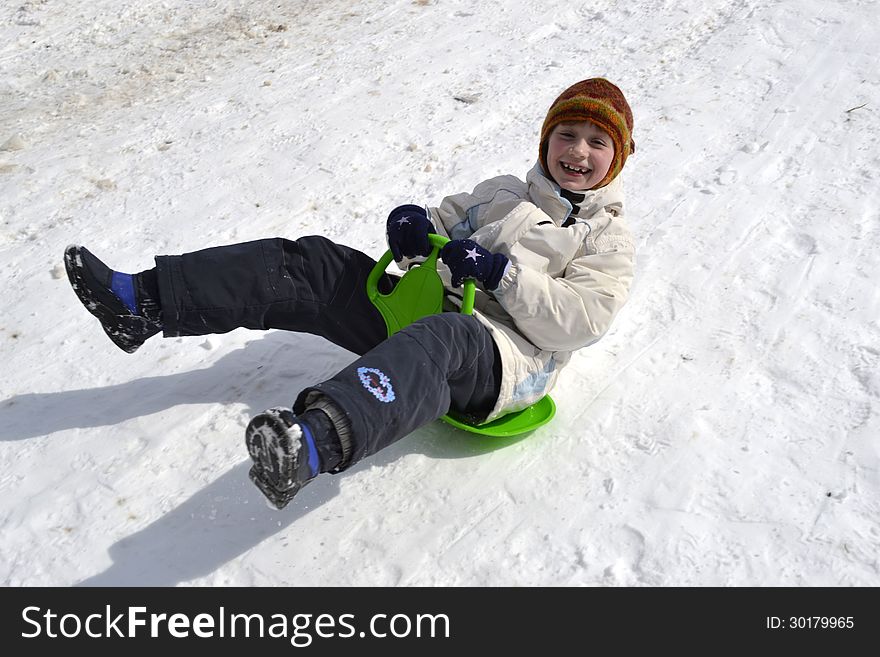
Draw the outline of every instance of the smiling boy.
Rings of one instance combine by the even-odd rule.
[[[542,127],[539,161],[544,171],[563,189],[577,191],[598,189],[606,186],[619,175],[628,156],[636,150],[632,139],[633,117],[628,104],[619,88],[604,78],[591,78],[572,85],[556,99],[548,112]]]
[[[300,390],[293,404],[258,413],[246,427],[246,446],[253,462],[249,476],[275,508],[284,508],[302,487],[322,472],[339,473],[451,410],[478,424],[527,407],[549,393],[574,352],[601,339],[627,300],[633,275],[634,245],[626,220],[620,173],[633,148],[633,115],[620,89],[604,78],[589,78],[569,87],[552,103],[540,131],[539,160],[523,180],[509,174],[480,182],[472,192],[446,196],[438,206],[402,205],[391,211],[386,222],[388,244],[398,262],[430,253],[428,234],[435,233],[451,239],[441,250],[439,271],[452,301],[463,279],[474,278],[477,284],[473,316],[448,311],[421,319],[389,337],[384,321],[367,297],[365,281],[376,261],[360,251],[319,236],[268,239],[211,248],[181,255],[156,256],[156,267],[133,276],[112,270],[83,247],[72,245],[64,253],[68,276],[77,295],[117,346],[131,354],[160,330],[167,337],[221,333],[238,328],[279,329],[316,334],[361,356],[334,376]],[[388,275],[381,282],[386,293],[396,282]]]
[[[548,173],[562,188],[572,191],[588,190],[604,178],[612,162],[614,154],[614,145],[608,133],[591,122],[564,123],[555,127],[550,135],[547,152]]]

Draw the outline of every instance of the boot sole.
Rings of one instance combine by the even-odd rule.
[[[118,307],[112,307],[92,293],[83,275],[83,260],[80,246],[68,246],[64,254],[64,261],[67,274],[72,287],[78,298],[90,313],[98,319],[104,331],[117,347],[128,353],[134,353],[143,343],[146,339],[139,339],[133,336],[150,332],[149,322],[144,318],[129,314],[129,310]]]
[[[246,446],[254,464],[249,471],[249,477],[276,509],[283,509],[293,498],[311,479],[301,482],[296,480],[296,473],[300,449],[291,450],[291,438],[288,432],[289,427],[277,413],[265,412],[253,418],[246,429]]]

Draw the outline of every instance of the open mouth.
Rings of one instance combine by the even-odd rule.
[[[585,176],[589,174],[591,170],[587,168],[577,167],[560,161],[560,165],[563,170],[574,175],[580,175]]]

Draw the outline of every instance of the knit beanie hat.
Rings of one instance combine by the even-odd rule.
[[[632,139],[633,119],[631,110],[621,90],[614,84],[603,78],[591,78],[579,82],[566,89],[552,104],[542,126],[540,140],[540,162],[545,172],[549,172],[546,159],[550,134],[557,125],[564,122],[574,122],[589,121],[597,125],[610,135],[614,146],[614,156],[606,176],[591,189],[596,189],[606,186],[620,173],[628,156],[635,151],[635,145]]]

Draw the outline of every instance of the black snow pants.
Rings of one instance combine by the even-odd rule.
[[[300,413],[310,392],[323,393],[345,416],[350,426],[351,454],[341,471],[451,410],[474,420],[483,420],[495,405],[500,387],[501,363],[490,332],[474,317],[448,312],[422,319],[389,337],[382,317],[366,296],[366,278],[376,262],[363,253],[319,236],[290,240],[275,238],[207,249],[187,254],[156,257],[157,271],[165,337],[225,333],[237,328],[286,330],[316,334],[360,356],[357,360],[329,379],[300,392],[293,406]],[[380,280],[380,291],[389,292],[398,278],[387,274]]]

